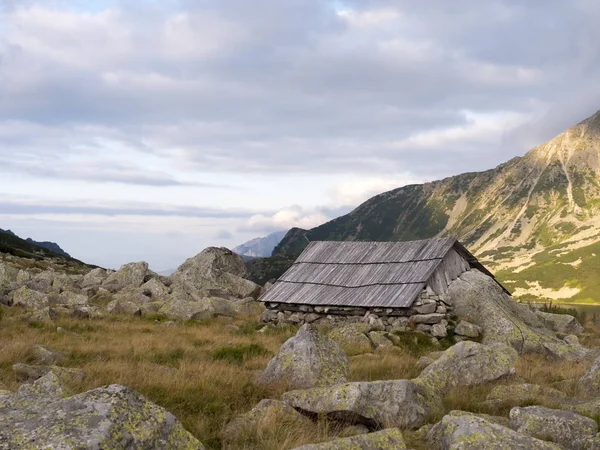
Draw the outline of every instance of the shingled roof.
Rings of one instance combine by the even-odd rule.
[[[287,272],[282,275],[272,288],[259,299],[264,302],[332,306],[383,307],[410,307],[430,278],[449,252],[453,248],[468,264],[493,277],[485,267],[454,238],[437,238],[406,242],[349,242],[327,241],[311,242]]]

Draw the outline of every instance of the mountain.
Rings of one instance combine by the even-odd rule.
[[[67,257],[71,256],[63,250],[59,245],[53,242],[44,241],[40,242],[32,240],[31,238],[27,238],[26,241],[34,245],[45,248],[52,251],[53,252]]]
[[[61,249],[57,244],[49,242],[37,242],[30,239],[24,240],[19,237],[9,230],[4,230],[0,229],[0,256],[9,255],[22,258],[39,261],[44,261],[56,263],[69,267],[85,267],[92,268],[96,266],[87,265],[80,261],[73,258]]]
[[[310,230],[292,229],[272,252],[275,257],[292,259],[302,251],[309,241],[320,240],[392,241],[455,235],[495,273],[499,279],[518,299],[535,301],[551,299],[555,301],[585,303],[600,302],[600,174],[600,112],[567,130],[548,142],[532,149],[524,157],[518,157],[485,172],[467,173],[424,184],[406,186],[373,197],[348,214]]]
[[[280,231],[267,235],[269,236],[256,238],[242,244],[234,248],[232,251],[242,256],[252,257],[254,258],[271,256],[274,248],[283,238],[286,234],[286,231]]]

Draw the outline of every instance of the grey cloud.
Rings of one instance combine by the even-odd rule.
[[[522,128],[516,123],[482,137],[461,139],[426,148],[399,148],[393,144],[425,131],[468,125],[467,110],[483,113],[514,112],[542,117],[554,126],[537,126],[535,134],[541,141],[588,115],[594,102],[600,109],[600,95],[594,87],[600,73],[599,28],[600,11],[596,1],[547,1],[543,6],[511,0],[406,1],[380,0],[325,2],[320,0],[258,1],[233,0],[226,2],[175,1],[178,11],[187,12],[194,43],[211,42],[206,30],[224,38],[218,50],[180,56],[161,51],[160,36],[172,12],[121,3],[124,11],[111,22],[81,32],[79,47],[58,48],[68,54],[62,60],[49,54],[36,54],[19,35],[26,32],[47,39],[50,44],[62,42],[60,35],[25,23],[0,34],[1,76],[5,87],[0,96],[0,120],[21,120],[66,130],[74,124],[100,125],[119,130],[117,138],[149,154],[176,147],[185,155],[182,166],[199,170],[249,172],[380,172],[394,170],[434,176],[490,167],[525,151],[531,140],[521,138]],[[397,23],[356,30],[335,13],[340,6],[360,13],[374,7],[398,10]],[[106,33],[110,45],[95,47],[109,28],[131,30],[123,42]],[[31,140],[40,137],[22,134],[11,139],[13,148],[31,148]],[[20,76],[36,64],[48,69],[42,77],[28,81]],[[175,179],[140,176],[138,184],[178,183]],[[128,178],[128,173],[106,174],[109,179]],[[0,18],[9,24],[16,19],[8,13]],[[65,148],[53,140],[50,148]],[[93,48],[97,57],[86,58]]]
[[[172,216],[198,218],[243,219],[247,219],[260,212],[255,211],[235,209],[223,209],[192,207],[174,207],[162,205],[143,204],[119,205],[97,205],[75,204],[49,204],[18,202],[0,201],[0,214],[21,215],[74,214],[85,214],[107,216],[129,215],[136,216]]]
[[[226,230],[219,230],[214,234],[214,238],[217,239],[221,240],[225,240],[233,238],[233,234],[230,232]]]

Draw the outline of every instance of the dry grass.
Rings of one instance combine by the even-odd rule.
[[[88,376],[82,383],[70,386],[75,393],[114,383],[129,386],[170,411],[209,449],[221,449],[221,430],[234,417],[248,411],[263,398],[279,399],[286,386],[260,387],[253,381],[285,340],[295,334],[297,328],[273,329],[265,333],[257,333],[257,318],[216,319],[202,323],[193,323],[170,327],[149,319],[115,317],[90,321],[62,319],[55,324],[29,325],[10,317],[21,311],[0,307],[0,342],[4,343],[0,357],[0,381],[13,391],[19,387],[11,368],[14,363],[31,361],[30,349],[35,344],[42,344],[63,352],[68,358],[60,365],[84,369]],[[415,378],[419,372],[415,365],[419,352],[407,347],[394,347],[350,358],[351,381],[362,381]],[[272,427],[267,422],[254,434],[236,447],[241,449],[284,450],[308,443],[330,440],[342,432],[335,424],[322,420],[308,429],[279,423],[274,417]],[[549,363],[546,359],[530,355],[521,358],[516,364],[517,379],[508,383],[525,382],[550,386],[557,382],[579,377],[588,365],[581,363]],[[443,398],[443,409],[431,421],[437,420],[449,411],[456,409],[475,412],[485,412],[507,416],[508,410],[487,411],[480,405],[494,385],[480,387],[453,389]],[[428,448],[424,433],[405,432],[407,442],[416,450]],[[587,325],[585,339],[589,342],[600,342],[600,330],[594,325]],[[78,334],[56,332],[57,325]]]

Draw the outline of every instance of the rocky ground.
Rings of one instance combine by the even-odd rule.
[[[593,322],[582,325],[572,316],[540,313],[499,295],[474,272],[466,275],[453,288],[456,327],[442,341],[410,328],[384,331],[375,320],[338,326],[289,324],[279,327],[259,323],[263,308],[254,300],[261,288],[245,279],[243,265],[227,249],[208,249],[182,265],[171,278],[154,275],[143,262],[130,264],[113,273],[96,268],[88,273],[67,273],[42,267],[26,268],[24,262],[6,258],[0,267],[1,302],[0,323],[0,448],[84,448],[331,449],[502,449],[511,448],[600,449],[597,420],[600,415],[600,330]],[[465,288],[476,283],[479,290]]]

